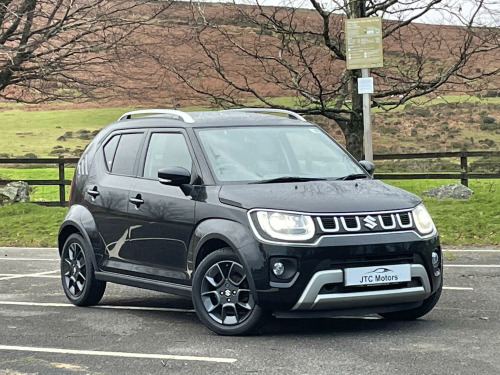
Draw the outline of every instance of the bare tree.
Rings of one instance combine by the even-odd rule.
[[[116,51],[130,44],[131,36],[136,30],[161,14],[169,5],[169,1],[155,1],[71,0],[0,0],[0,98],[33,103],[48,100],[86,98],[111,94],[120,88],[114,85],[112,91],[105,91],[115,81],[109,73],[109,64],[116,64]]]
[[[213,5],[192,2],[184,27],[185,32],[170,33],[168,37],[170,45],[194,45],[196,51],[187,58],[175,53],[162,54],[158,49],[146,51],[164,71],[168,72],[202,98],[209,98],[214,105],[225,107],[265,105],[270,107],[293,110],[306,115],[320,115],[335,121],[343,131],[347,148],[355,157],[361,158],[363,141],[362,98],[357,93],[357,81],[360,71],[345,69],[344,19],[377,16],[383,17],[384,68],[372,70],[376,84],[372,105],[387,110],[394,109],[410,100],[434,92],[457,92],[478,91],[477,84],[485,85],[485,78],[493,77],[500,72],[500,55],[499,8],[495,1],[477,0],[458,1],[454,0],[332,0],[327,2],[316,0],[303,1],[313,9],[309,11],[294,7],[297,1],[289,3],[289,7],[266,7],[256,1],[254,6],[243,5],[236,2]],[[430,15],[445,25],[422,25]],[[296,99],[276,101],[271,98],[277,94]],[[161,32],[157,37],[166,38]]]

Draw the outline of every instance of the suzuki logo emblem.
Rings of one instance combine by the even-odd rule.
[[[368,228],[372,230],[377,226],[377,223],[375,218],[369,215],[363,219],[364,225]]]

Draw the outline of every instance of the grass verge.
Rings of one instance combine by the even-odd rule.
[[[447,199],[439,200],[435,198],[422,196],[423,191],[435,186],[458,181],[444,180],[391,180],[386,182],[414,193],[422,197],[425,205],[431,215],[440,234],[441,242],[447,245],[500,245],[500,180],[469,180],[469,186],[474,192],[470,200],[459,200]]]
[[[47,247],[54,247],[57,243],[57,235],[59,227],[67,210],[65,207],[48,207],[42,206],[32,203],[17,203],[9,206],[0,206],[0,246]]]
[[[495,245],[500,244],[500,180],[470,180],[470,186],[474,193],[470,201],[461,201],[448,199],[440,200],[429,197],[423,197],[424,202],[432,217],[439,231],[442,243],[449,246],[472,245],[478,246]],[[0,207],[0,246],[56,246],[56,239],[58,228],[66,212],[66,208],[58,207],[45,207],[30,203],[19,203],[9,206]],[[431,187],[451,182],[450,180],[392,180],[386,182],[412,192],[418,195],[423,191]]]

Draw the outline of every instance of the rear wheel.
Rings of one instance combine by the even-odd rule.
[[[426,299],[424,301],[422,305],[418,307],[413,309],[393,312],[385,313],[380,313],[379,315],[387,319],[396,320],[414,320],[420,318],[428,313],[434,308],[438,301],[440,297],[442,290],[442,284],[436,291],[435,293]]]
[[[193,303],[197,314],[201,321],[211,330],[222,335],[241,335],[253,333],[262,327],[270,314],[257,305],[254,300],[248,278],[239,258],[230,248],[224,248],[209,254],[200,264],[196,270],[193,280]]]
[[[91,259],[91,250],[80,234],[72,234],[67,240],[64,245],[61,256],[61,280],[64,291],[68,299],[74,304],[78,306],[89,306],[97,304],[101,299],[104,293],[106,286],[106,282],[100,281],[95,278],[94,269]]]

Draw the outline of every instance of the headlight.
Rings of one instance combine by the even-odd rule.
[[[310,216],[305,215],[281,213],[282,212],[257,211],[256,215],[259,225],[266,234],[275,239],[290,241],[303,241],[311,239],[314,235],[315,231],[315,226],[313,220]]]
[[[418,230],[422,234],[428,234],[432,232],[435,228],[434,224],[429,214],[423,204],[419,204],[412,212],[415,224]]]

